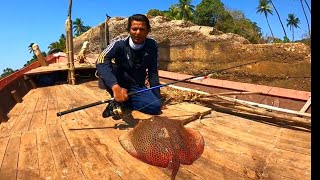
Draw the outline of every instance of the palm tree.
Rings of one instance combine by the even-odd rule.
[[[295,15],[293,14],[288,14],[287,25],[288,26],[290,26],[290,31],[292,31],[292,41],[294,41],[294,28],[299,28],[298,23],[299,25],[300,21],[299,18],[295,17]]]
[[[59,40],[55,42],[52,42],[48,47],[49,51],[47,52],[52,52],[53,50],[58,49],[64,51],[65,51],[66,47],[66,36],[63,34],[61,34]]]
[[[28,45],[29,53],[33,53],[33,51],[32,47],[34,43],[30,43],[29,47]]]
[[[188,20],[192,19],[192,16],[194,12],[195,6],[190,4],[191,2],[191,0],[179,0],[179,4],[174,4],[175,7],[179,9],[178,13],[180,14],[179,16],[184,20]]]
[[[177,4],[173,4],[175,5],[171,5],[169,8],[169,17],[172,19],[176,20],[181,19],[180,15],[182,14],[180,12],[182,11],[178,8]]]
[[[78,36],[82,34],[84,31],[85,33],[85,27],[83,21],[82,22],[81,18],[76,18],[74,22],[71,24],[73,24],[73,28],[76,36]]]
[[[1,73],[0,79],[5,77],[15,72],[14,71],[14,70],[10,68],[6,68],[5,70],[4,68],[2,75]]]
[[[272,15],[271,5],[270,7],[269,2],[268,0],[259,0],[259,4],[257,8],[257,13],[259,12],[261,14],[263,13],[264,14],[267,21],[267,23],[268,25],[273,38],[274,40],[274,36],[268,20],[268,13],[270,13]]]
[[[309,22],[307,17],[306,14],[303,4],[302,0],[300,0],[300,1],[303,11],[305,17],[307,22],[309,33],[310,38],[311,36],[311,32]],[[311,10],[310,11],[311,13]]]
[[[280,16],[272,0],[269,0],[269,1],[272,5],[277,15],[280,22],[285,35],[284,39],[288,38],[283,24],[281,20]]]

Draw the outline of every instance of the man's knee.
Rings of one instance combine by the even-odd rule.
[[[154,115],[156,115],[160,114],[161,110],[161,106],[160,101],[157,101],[153,103],[148,106],[147,106],[145,111],[147,111],[146,113]]]
[[[147,114],[156,115],[160,114],[161,110],[161,106],[160,101],[155,101],[153,102],[136,102],[131,105],[133,105],[133,109],[138,110],[142,112]]]

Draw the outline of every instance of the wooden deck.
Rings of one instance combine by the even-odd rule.
[[[109,98],[105,92],[97,87],[97,82],[89,82],[72,86],[66,84],[33,89],[23,98],[23,102],[16,105],[8,114],[10,118],[8,122],[0,124],[0,179],[110,179],[170,179],[171,172],[166,169],[149,165],[134,158],[123,149],[118,141],[118,137],[131,129],[122,121],[115,121],[110,118],[104,119],[100,115],[106,105],[100,105],[82,110],[59,117],[55,116],[57,112]],[[265,123],[244,117],[224,113],[212,110],[210,114],[188,123],[184,126],[200,131],[205,141],[205,148],[202,156],[191,165],[182,165],[175,179],[304,179],[311,179],[311,133],[307,131],[297,130]],[[186,121],[197,117],[195,109],[179,109],[178,105],[173,105],[162,111],[172,118],[179,118]]]

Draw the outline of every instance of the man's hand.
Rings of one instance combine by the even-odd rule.
[[[117,84],[116,83],[113,87],[112,85],[112,89],[115,101],[119,102],[123,102],[127,100],[128,100],[128,94],[127,89],[121,87]]]

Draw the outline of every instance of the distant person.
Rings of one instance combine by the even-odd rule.
[[[160,85],[158,73],[158,46],[156,41],[146,36],[151,32],[151,27],[148,19],[145,15],[139,14],[134,14],[128,18],[127,30],[130,35],[125,38],[116,40],[112,42],[106,48],[99,56],[96,63],[96,67],[99,75],[106,89],[115,100],[115,102],[108,103],[107,107],[102,114],[103,117],[110,117],[115,106],[123,105],[126,108],[140,111],[147,114],[156,115],[161,112],[160,104],[160,88],[158,88],[133,95],[129,97],[127,93],[136,92],[147,88],[145,83],[147,79],[151,87]]]

